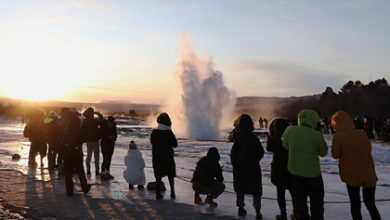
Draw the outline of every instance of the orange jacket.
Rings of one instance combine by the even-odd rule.
[[[375,168],[371,152],[372,149],[371,144],[366,134],[362,131],[355,129],[352,119],[348,113],[341,111],[334,113],[332,120],[332,126],[336,129],[337,133],[334,135],[332,143],[332,157],[339,160],[339,173],[342,181],[351,186],[359,187],[362,186],[370,187],[375,186],[378,179],[375,172]]]

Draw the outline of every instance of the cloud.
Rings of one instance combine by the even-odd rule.
[[[371,7],[375,5],[376,1],[377,0],[345,0],[342,4],[341,6],[344,8],[351,9],[359,9]]]
[[[250,90],[246,92],[256,92],[250,95],[280,96],[292,96],[316,94],[323,91],[328,86],[332,87],[336,90],[344,83],[348,76],[344,74],[337,73],[321,70],[311,68],[307,66],[298,64],[270,63],[258,61],[242,61],[231,66],[233,71],[241,73],[240,76],[236,75],[239,84],[246,85],[240,89]]]

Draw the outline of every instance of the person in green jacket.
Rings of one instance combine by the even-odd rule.
[[[328,152],[328,147],[321,132],[315,129],[320,118],[316,111],[305,109],[298,114],[298,126],[289,126],[284,132],[282,136],[282,145],[289,151],[288,158],[288,170],[291,175],[291,180],[293,192],[296,198],[296,219],[309,219],[307,204],[307,197],[310,197],[310,209],[311,219],[323,219],[324,209],[324,186],[320,167],[319,156],[324,157]]]

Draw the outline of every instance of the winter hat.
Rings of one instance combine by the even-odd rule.
[[[171,126],[172,123],[171,122],[169,115],[166,113],[164,112],[160,114],[157,119],[157,123],[163,124],[167,126]]]
[[[134,141],[131,141],[129,145],[129,149],[137,149],[137,146]]]

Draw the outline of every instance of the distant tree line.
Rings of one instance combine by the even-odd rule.
[[[378,118],[382,119],[389,118],[390,114],[390,87],[386,79],[383,78],[364,84],[359,81],[349,81],[344,85],[342,87],[338,93],[335,93],[331,87],[327,87],[323,93],[319,96],[304,100],[299,100],[288,104],[280,108],[275,110],[275,114],[295,120],[300,110],[307,108],[315,110],[322,116],[330,117],[335,111],[343,110],[353,115],[357,115],[372,118]]]

